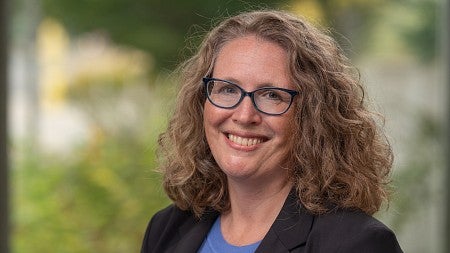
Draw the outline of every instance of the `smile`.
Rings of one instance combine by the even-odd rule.
[[[258,138],[246,138],[238,136],[232,135],[233,134],[228,134],[228,139],[234,143],[235,143],[242,146],[252,146],[260,143],[264,141],[263,140]]]

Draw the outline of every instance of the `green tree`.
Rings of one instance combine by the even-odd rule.
[[[122,89],[112,85],[102,85],[102,99],[98,99],[98,90],[96,85],[70,91],[73,103],[82,108],[90,124],[89,141],[80,143],[72,149],[70,154],[64,155],[33,150],[15,150],[22,156],[16,156],[13,181],[14,185],[14,229],[13,252],[55,252],[68,253],[91,252],[138,252],[140,247],[147,222],[152,214],[169,203],[160,186],[160,177],[154,170],[157,160],[155,153],[157,136],[162,130],[166,121],[161,113],[168,104],[165,97],[160,95],[169,93],[170,84],[166,82],[160,85],[156,84],[150,87],[146,85],[132,85]],[[130,103],[116,103],[121,100],[133,101],[130,108]],[[131,119],[127,113],[140,116]],[[111,113],[111,106],[115,111]]]
[[[235,13],[242,10],[257,7],[276,7],[287,1],[261,0],[235,1],[205,0],[172,0],[168,1],[152,0],[99,0],[95,1],[81,0],[43,0],[44,13],[61,21],[69,30],[73,34],[77,34],[94,31],[105,31],[115,43],[129,45],[150,52],[155,58],[158,67],[165,67],[172,68],[178,63],[181,51],[185,46],[187,36],[197,36],[201,29],[194,29],[192,25],[200,25],[209,24],[220,17]],[[206,31],[210,27],[204,27]]]

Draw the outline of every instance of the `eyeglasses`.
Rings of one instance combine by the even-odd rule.
[[[205,86],[208,100],[214,105],[220,108],[229,109],[236,108],[246,96],[250,97],[253,104],[258,111],[270,115],[281,115],[288,111],[292,103],[293,99],[298,93],[297,91],[275,87],[265,87],[257,89],[251,92],[247,92],[235,83],[229,81],[213,78],[203,78],[203,82]]]

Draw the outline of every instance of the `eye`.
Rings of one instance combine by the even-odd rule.
[[[235,85],[223,82],[215,82],[214,87],[212,92],[216,94],[227,95],[232,95],[240,93],[240,90]]]
[[[277,90],[271,90],[267,89],[269,90],[265,90],[261,95],[262,98],[276,101],[280,101],[283,100],[282,92]]]
[[[258,103],[265,103],[273,105],[287,104],[291,103],[290,102],[291,97],[289,93],[283,90],[270,88],[260,89],[256,96],[257,101],[258,99]]]

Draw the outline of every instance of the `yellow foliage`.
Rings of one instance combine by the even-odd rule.
[[[303,16],[310,20],[321,23],[324,19],[324,14],[321,5],[315,0],[304,0],[302,1],[294,1],[292,6],[292,10],[293,12]]]
[[[382,4],[386,0],[334,0],[333,3],[336,7],[341,8],[351,8],[351,7],[356,5],[363,6],[370,6]]]
[[[114,194],[116,196],[120,195],[121,192],[120,189],[126,189],[126,187],[123,183],[121,179],[116,175],[112,169],[106,167],[100,166],[96,168],[90,173],[91,180],[95,183],[95,184],[100,186],[109,192]]]
[[[63,26],[55,20],[47,18],[42,21],[37,30],[37,52],[39,68],[39,84],[42,89],[42,100],[44,106],[51,107],[59,105],[63,102],[67,89],[68,79],[66,73],[67,58],[69,47],[69,38]]]
[[[38,54],[40,61],[44,63],[49,64],[53,63],[58,64],[58,60],[62,59],[66,56],[68,48],[69,42],[69,38],[63,26],[59,22],[55,20],[50,18],[45,18],[40,24],[38,28],[37,35],[37,44]]]
[[[71,89],[75,89],[80,95],[85,94],[85,90],[94,85],[118,86],[146,82],[147,74],[152,67],[152,62],[150,57],[147,53],[135,49],[115,46],[108,40],[106,35],[100,33],[96,33],[85,35],[75,40],[71,40],[63,25],[56,20],[49,18],[45,18],[41,23],[37,31],[37,53],[39,68],[39,84],[41,88],[43,105],[49,108],[60,106],[65,102],[67,94]]]
[[[292,11],[305,17],[316,22],[322,23],[326,20],[324,8],[331,8],[332,10],[339,11],[344,9],[348,9],[357,6],[365,6],[367,7],[379,5],[386,2],[386,0],[330,0],[325,3],[321,2],[317,0],[292,0]]]
[[[107,46],[107,41],[100,38],[87,38],[89,39],[81,40],[78,44],[78,48],[82,49],[75,59],[77,68],[72,72],[72,85],[77,85],[103,83],[111,83],[112,80],[115,80],[115,84],[125,85],[131,83],[135,80],[141,78],[146,75],[151,66],[148,55],[140,51],[130,49]]]

